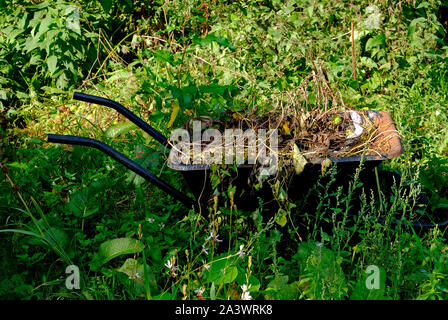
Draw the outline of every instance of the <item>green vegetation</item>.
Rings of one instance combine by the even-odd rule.
[[[448,299],[448,245],[444,226],[420,229],[412,221],[440,222],[448,219],[448,130],[448,7],[440,1],[376,1],[374,8],[364,1],[297,0],[279,1],[167,1],[155,0],[125,1],[0,1],[0,162],[3,172],[0,176],[0,299],[240,299],[249,295],[255,299]],[[66,147],[46,143],[46,133],[68,134],[94,138],[107,143],[181,190],[188,190],[180,174],[166,167],[167,153],[160,145],[111,109],[72,100],[74,90],[118,100],[167,136],[193,116],[208,116],[226,121],[229,111],[258,116],[292,102],[307,108],[341,107],[346,109],[383,110],[392,114],[406,152],[398,158],[383,163],[377,172],[397,172],[403,178],[389,190],[382,189],[379,180],[373,192],[358,181],[361,169],[341,182],[336,177],[336,166],[330,167],[298,202],[288,198],[286,187],[274,184],[274,195],[281,209],[273,210],[260,199],[256,210],[243,210],[234,203],[235,189],[230,178],[235,168],[221,167],[212,169],[213,192],[210,206],[200,213],[190,210],[100,152],[86,147]],[[381,289],[365,289],[368,265],[381,268]],[[80,270],[80,290],[66,288],[66,266],[77,265]],[[332,91],[324,94],[312,76],[319,71]],[[352,52],[351,28],[354,24],[354,56]],[[425,193],[428,204],[419,200]]]

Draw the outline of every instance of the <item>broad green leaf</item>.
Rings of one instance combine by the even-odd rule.
[[[68,88],[67,87],[68,83],[67,78],[65,74],[66,73],[62,73],[58,78],[56,82],[56,84],[57,88],[62,89]]]
[[[420,25],[424,25],[426,21],[426,18],[424,17],[418,17],[420,18],[413,19],[409,25],[409,27],[413,27],[420,24]]]
[[[72,197],[68,205],[68,210],[76,216],[83,217],[87,217],[97,212],[100,208],[99,203],[96,198],[97,194],[107,189],[111,184],[111,180],[107,178],[103,178],[93,182],[88,186],[76,192]]]
[[[104,264],[116,257],[121,255],[138,253],[142,251],[144,247],[142,243],[136,239],[128,238],[116,238],[118,239],[109,240],[101,244],[98,251],[94,256],[91,265],[92,270],[96,270]]]
[[[380,34],[372,38],[371,38],[367,41],[365,49],[368,51],[375,47],[381,47],[385,46],[386,42],[386,38],[385,34]]]
[[[174,61],[174,57],[172,53],[168,50],[158,50],[153,53],[155,58],[160,61],[166,62],[172,65],[177,65],[178,63]]]
[[[51,75],[56,71],[57,65],[57,57],[53,55],[47,59],[47,64],[50,75]]]
[[[38,39],[34,37],[28,37],[25,42],[25,44],[24,46],[26,50],[26,53],[28,53],[35,49],[39,46]]]
[[[214,282],[217,284],[225,283],[229,283],[233,282],[238,275],[238,271],[237,267],[233,263],[233,259],[219,259],[221,260],[216,260],[210,264],[210,268],[204,272],[204,278],[208,282]]]
[[[132,279],[136,280],[139,282],[143,282],[144,270],[144,265],[140,263],[136,260],[132,258],[128,258],[124,263],[118,270],[118,271],[123,273],[125,274]]]
[[[36,65],[38,64],[40,60],[40,56],[37,54],[36,54],[32,56],[29,62],[32,65]]]
[[[282,36],[282,32],[276,28],[270,27],[268,29],[268,33],[271,35],[275,42],[277,42],[281,41]]]
[[[249,278],[249,287],[250,285],[249,291],[251,292],[255,292],[259,291],[261,285],[259,280],[253,275],[252,274]],[[241,286],[245,284],[247,285],[247,282],[246,275],[244,272],[240,272],[235,280],[235,282],[237,282],[239,286]]]
[[[90,192],[89,188],[83,188],[75,193],[72,197],[68,205],[69,210],[76,216],[81,217],[87,217],[97,212],[99,209],[98,203],[95,200],[93,192]]]
[[[314,9],[314,7],[312,6],[310,6],[305,9],[306,15],[309,16],[307,17],[311,19],[313,15]]]
[[[157,290],[157,287],[154,275],[148,272],[145,275],[145,265],[132,258],[128,258],[121,267],[117,269],[118,273],[118,277],[121,282],[136,294],[140,296],[145,296],[148,291],[149,293],[152,289]],[[146,269],[148,270],[150,266],[146,265]]]

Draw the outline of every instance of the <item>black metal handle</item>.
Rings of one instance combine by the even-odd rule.
[[[144,121],[129,110],[119,103],[115,101],[108,99],[83,93],[75,92],[73,96],[75,100],[98,104],[112,108],[124,116],[154,138],[163,145],[169,147],[168,140],[165,136]]]
[[[81,137],[65,135],[60,135],[48,134],[48,142],[72,145],[78,145],[92,147],[101,151],[126,167],[144,178],[182,203],[188,207],[192,206],[196,209],[198,209],[198,204],[194,200],[182,193],[163,181],[141,166],[109,146],[97,140]]]

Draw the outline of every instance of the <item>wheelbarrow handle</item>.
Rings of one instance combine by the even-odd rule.
[[[131,160],[111,147],[97,140],[82,137],[63,135],[48,134],[48,142],[63,144],[86,146],[96,148],[134,172],[164,191],[188,207],[193,207],[198,210],[198,204],[192,199],[174,188],[170,185],[161,180],[156,176],[135,162]]]
[[[154,138],[163,145],[169,147],[168,140],[165,136],[144,121],[118,102],[108,99],[100,97],[82,93],[74,92],[73,98],[76,100],[92,103],[105,106],[112,108],[124,116]]]

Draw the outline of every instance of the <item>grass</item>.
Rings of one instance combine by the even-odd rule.
[[[420,228],[417,221],[438,223],[447,219],[448,197],[448,136],[445,130],[448,98],[446,28],[442,4],[437,1],[421,2],[403,1],[397,6],[381,0],[377,4],[381,17],[379,29],[370,29],[364,24],[369,15],[364,2],[355,0],[349,7],[342,1],[288,1],[287,5],[271,1],[236,4],[191,1],[149,5],[154,14],[135,20],[135,12],[114,4],[109,14],[100,6],[80,4],[88,15],[81,17],[80,45],[92,44],[82,37],[89,29],[94,35],[114,12],[132,21],[122,30],[104,32],[95,40],[98,60],[80,73],[86,78],[51,93],[41,88],[24,99],[13,86],[3,103],[0,163],[4,173],[0,179],[1,254],[0,265],[0,298],[6,299],[241,299],[248,294],[254,299],[447,299],[448,288],[446,227]],[[278,203],[275,207],[256,198],[250,211],[235,201],[238,192],[231,178],[233,167],[215,167],[210,175],[213,185],[210,206],[200,213],[188,209],[98,151],[83,147],[54,146],[45,142],[46,133],[71,134],[105,141],[180,190],[188,190],[180,174],[166,168],[166,151],[141,131],[122,124],[126,120],[108,108],[72,101],[72,89],[116,99],[166,135],[192,117],[206,115],[224,119],[227,111],[263,115],[294,97],[306,108],[322,108],[325,101],[330,107],[341,102],[345,108],[383,110],[392,114],[406,153],[380,165],[370,186],[362,179],[368,162],[348,176],[341,176],[333,165],[296,199],[283,184],[264,182]],[[313,81],[303,86],[315,66],[320,66],[336,96],[326,100]],[[80,270],[80,290],[70,290],[65,285],[67,265],[76,264]],[[366,289],[367,268],[372,265],[380,269],[380,289]],[[37,79],[55,89],[61,83],[47,73],[42,61],[42,71]],[[353,19],[355,32],[354,53],[357,76],[353,75],[351,29]],[[20,69],[33,86],[38,86],[28,68]],[[391,180],[399,173],[402,179],[387,187],[386,176]],[[429,203],[421,202],[422,191]],[[181,112],[173,112],[177,104]]]

